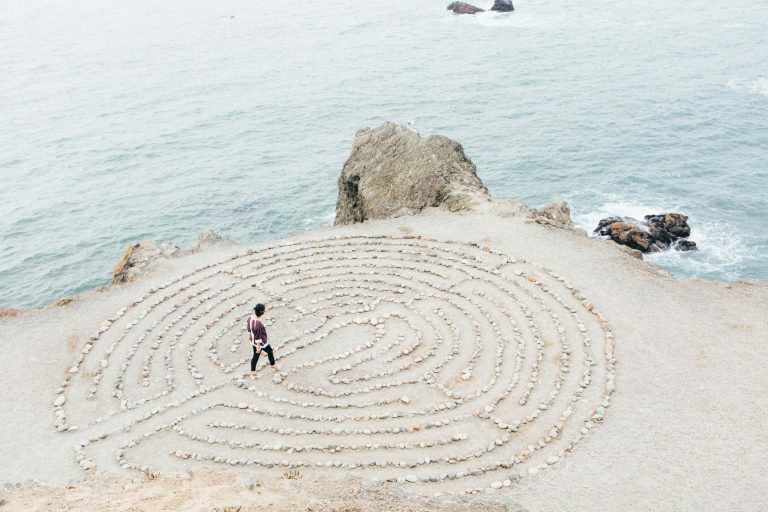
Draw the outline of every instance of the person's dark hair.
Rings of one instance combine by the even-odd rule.
[[[262,316],[265,310],[265,305],[260,303],[254,307],[254,311],[257,317],[258,317]]]

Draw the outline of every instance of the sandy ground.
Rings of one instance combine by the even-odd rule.
[[[511,469],[434,482],[409,481],[373,487],[368,499],[386,504],[389,499],[374,493],[439,493],[450,500],[469,487],[483,489],[476,497],[506,502],[512,510],[764,510],[768,505],[765,462],[768,452],[768,391],[767,352],[768,285],[678,281],[648,263],[632,258],[612,243],[590,240],[580,233],[542,226],[512,214],[514,209],[498,201],[489,212],[456,215],[433,209],[420,215],[302,233],[287,240],[299,244],[335,236],[422,236],[441,241],[471,241],[491,250],[488,261],[501,254],[547,268],[575,287],[586,299],[576,305],[573,321],[545,291],[560,291],[561,282],[541,271],[539,285],[515,281],[517,264],[528,277],[535,272],[521,263],[493,262],[509,282],[530,294],[519,299],[533,309],[543,300],[544,310],[534,310],[531,322],[545,340],[539,381],[531,371],[533,331],[518,317],[524,347],[514,403],[504,399],[491,414],[517,415],[517,391],[527,381],[532,383],[532,400],[551,398],[551,409],[541,411],[541,417],[478,460],[501,454],[511,460],[528,445],[522,433],[535,434],[548,415],[575,403],[573,417],[555,436]],[[260,433],[255,439],[271,443],[266,456],[259,450],[252,465],[227,467],[226,461],[184,459],[184,453],[169,455],[167,450],[205,454],[255,453],[243,445],[253,439],[210,424],[214,414],[233,425],[246,425],[255,407],[282,411],[269,396],[255,399],[260,389],[288,393],[286,385],[315,386],[325,374],[316,373],[356,360],[352,341],[375,334],[343,326],[327,338],[353,354],[337,361],[318,362],[336,353],[324,340],[314,348],[288,354],[301,340],[288,341],[291,325],[311,325],[313,288],[300,288],[302,279],[319,281],[324,254],[307,255],[292,280],[289,269],[279,279],[262,274],[258,260],[241,270],[212,276],[210,291],[198,282],[185,289],[183,280],[151,295],[148,291],[169,282],[169,276],[202,275],[201,267],[244,253],[245,247],[218,248],[160,263],[154,273],[135,283],[83,295],[66,307],[52,306],[0,319],[0,336],[6,368],[1,378],[0,482],[13,483],[34,479],[60,486],[98,472],[108,475],[70,489],[31,485],[5,491],[3,508],[31,502],[30,508],[128,510],[133,498],[138,509],[173,507],[192,510],[191,504],[171,504],[159,489],[196,498],[205,510],[231,505],[223,498],[250,490],[234,482],[218,484],[199,472],[213,467],[262,484],[262,491],[281,503],[310,507],[306,497],[280,485],[301,485],[307,492],[341,496],[350,486],[347,476],[382,480],[452,471],[440,460],[398,469],[393,467],[306,468],[300,484],[284,483],[282,462],[340,460],[347,464],[371,463],[371,455],[347,450],[332,457],[302,435],[278,441],[275,433]],[[276,384],[267,373],[254,383],[235,377],[246,369],[247,349],[229,341],[238,333],[219,333],[225,320],[244,317],[252,300],[260,296],[277,297],[283,293],[293,302],[273,308],[275,347],[286,377]],[[176,310],[164,318],[130,316],[147,304],[147,298],[119,319],[114,314],[137,300],[172,292],[200,303],[201,313],[181,318],[153,351],[142,345],[132,354],[126,342],[139,328],[156,329],[175,318]],[[376,436],[374,443],[414,439],[411,458],[473,452],[500,433],[489,428],[469,400],[456,406],[456,423],[472,437],[429,450],[417,446],[427,433]],[[594,381],[572,402],[570,393],[579,392],[579,372],[564,373],[550,310],[563,320],[563,338],[578,340],[580,322],[595,346]],[[461,376],[461,364],[475,365],[470,379],[450,381],[465,397],[494,370],[493,343],[472,360],[471,340],[460,338],[462,352],[444,368]],[[427,336],[417,355],[441,357],[447,342],[428,355],[429,315],[420,317],[415,306],[410,305],[414,326],[389,323],[377,345],[393,344],[392,333],[403,331],[403,344],[417,343],[413,333],[423,329]],[[494,340],[492,320],[501,325],[498,340],[509,334],[498,302],[509,299],[493,295],[480,307],[462,312],[479,318],[479,340]],[[399,408],[421,410],[437,397],[432,386],[404,381],[396,386],[395,399],[407,392],[411,401]],[[604,398],[611,363],[601,357],[607,346],[591,306],[605,318],[616,343],[615,392]],[[368,401],[386,392],[373,390],[354,397],[311,396],[310,405],[285,404],[284,411],[315,410],[314,402]],[[122,383],[130,401],[162,392],[169,376],[175,382],[169,395],[121,411],[114,383]],[[230,282],[247,283],[242,273],[252,272],[262,288],[214,305]],[[182,356],[208,314],[223,321],[197,334],[211,351]],[[480,401],[517,376],[508,347],[498,378]],[[479,268],[446,258],[447,268],[428,261],[424,269],[481,275]],[[243,446],[204,445],[185,434],[214,431],[225,443],[236,438]],[[579,428],[605,399],[608,412],[582,439]],[[106,489],[133,485],[125,508],[115,508]],[[401,272],[417,294],[441,281],[434,273],[423,283],[406,269]],[[588,352],[572,342],[572,369],[591,367]],[[478,277],[478,290],[456,288],[458,308],[466,295],[487,289]],[[207,392],[184,401],[195,385],[196,370]],[[110,317],[115,320],[90,350],[85,347]],[[100,370],[99,363],[111,343],[115,345],[114,360]],[[391,367],[391,363],[360,363],[364,373]],[[307,421],[278,418],[280,427],[306,427]],[[154,470],[182,474],[184,479],[154,479]],[[56,432],[56,410],[67,416],[57,422],[78,430]],[[562,390],[550,398],[552,378],[562,376]],[[299,304],[306,317],[289,319],[289,310]],[[108,478],[152,479],[142,486]],[[304,455],[288,451],[280,443],[305,447]],[[407,308],[395,298],[376,307]],[[140,445],[122,448],[122,444],[145,433]],[[338,443],[357,442],[364,436],[339,436]],[[393,403],[373,407],[375,413],[395,410]],[[72,374],[67,373],[84,349],[83,362]],[[179,351],[171,338],[180,325],[190,326],[177,336]],[[359,389],[357,384],[328,386],[330,390]],[[374,456],[374,460],[389,461],[386,449]],[[62,408],[52,405],[59,395],[67,399]],[[368,417],[360,425],[386,424]],[[171,400],[180,402],[160,411],[157,407]],[[487,325],[478,312],[490,311]],[[104,379],[94,387],[91,380],[99,374]],[[265,244],[252,246],[257,257]],[[206,400],[222,409],[205,409]],[[417,373],[404,369],[404,380]],[[217,353],[223,367],[210,358]]]
[[[405,494],[394,487],[384,488],[360,480],[350,479],[344,481],[344,485],[324,479],[312,481],[281,479],[269,482],[244,485],[231,474],[201,472],[192,479],[162,478],[147,480],[133,480],[116,477],[93,477],[66,487],[42,484],[26,485],[12,491],[0,492],[0,506],[3,511],[63,511],[95,510],[107,512],[133,512],[149,510],[160,510],[194,512],[251,512],[262,511],[275,512],[316,511],[339,512],[468,512],[480,508],[488,512],[523,512],[523,509],[500,498],[491,499],[449,498],[435,499]]]

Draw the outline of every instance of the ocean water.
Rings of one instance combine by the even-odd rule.
[[[411,122],[422,134],[439,133],[460,141],[494,196],[521,200],[535,207],[560,198],[571,202],[578,225],[592,230],[600,216],[678,211],[689,214],[698,253],[668,253],[651,258],[678,277],[730,281],[768,278],[768,9],[765,0],[708,1],[668,0],[518,0],[515,13],[456,16],[444,10],[448,0],[394,0],[295,2],[169,0],[118,2],[30,0],[0,2],[0,307],[32,307],[109,283],[112,268],[129,242],[143,239],[172,240],[187,246],[208,227],[241,243],[270,239],[333,222],[337,179],[356,130],[388,121]]]

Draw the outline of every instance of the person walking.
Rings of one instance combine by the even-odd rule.
[[[266,329],[260,318],[265,313],[266,309],[265,305],[259,303],[254,308],[254,314],[250,315],[247,320],[246,327],[253,350],[253,355],[251,361],[251,377],[255,379],[258,375],[256,372],[256,366],[262,351],[266,352],[272,370],[276,372],[275,359],[273,350],[269,343]]]

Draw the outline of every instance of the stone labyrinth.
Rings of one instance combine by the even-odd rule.
[[[605,417],[614,387],[613,334],[600,313],[563,278],[543,268],[474,245],[409,237],[343,237],[278,244],[205,265],[151,290],[105,320],[70,367],[54,404],[56,430],[77,438],[75,457],[82,468],[145,473],[183,473],[214,466],[258,477],[280,477],[286,470],[297,470],[304,476],[351,475],[400,484],[416,492],[470,492],[508,487],[521,478],[556,468]],[[280,371],[273,374],[262,356],[256,381],[248,375],[251,352],[245,332],[245,319],[258,301],[267,304],[266,324]]]

